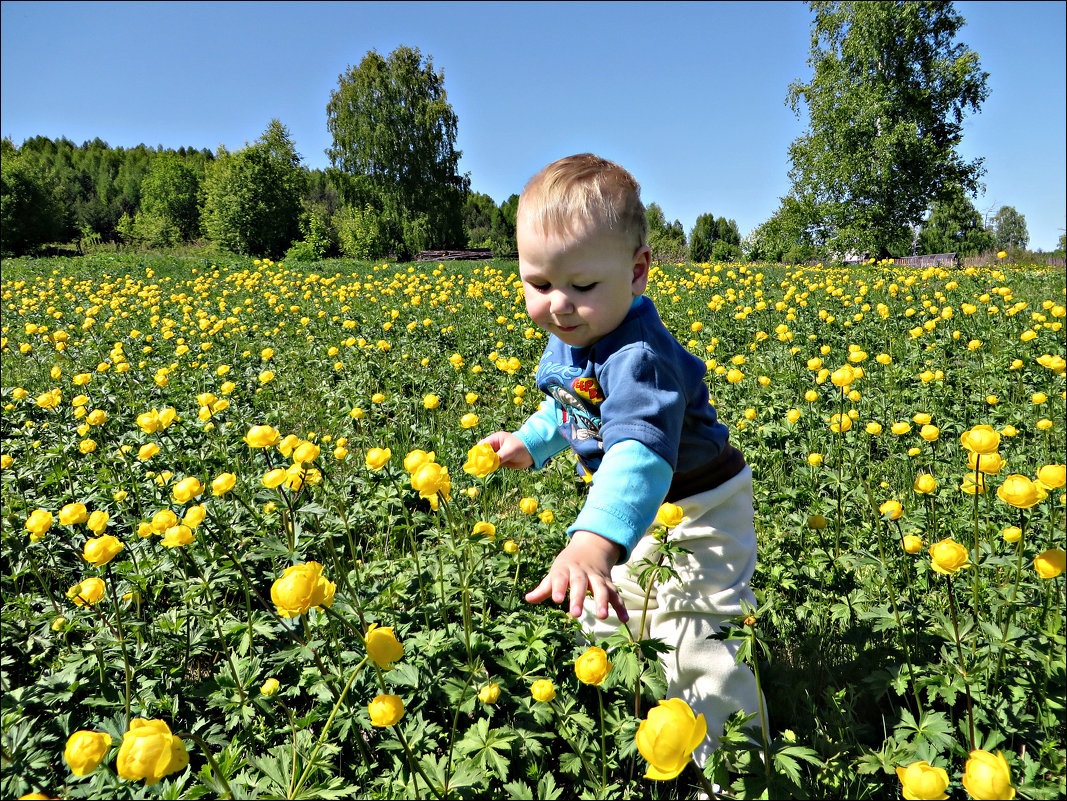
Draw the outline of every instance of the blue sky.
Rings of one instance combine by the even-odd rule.
[[[473,189],[502,202],[546,162],[574,152],[594,151],[628,166],[642,184],[643,196],[689,230],[702,212],[734,218],[743,236],[770,216],[788,189],[788,146],[805,127],[784,104],[789,82],[806,79],[811,14],[802,2],[661,3],[355,2],[4,2],[0,23],[0,134],[19,144],[31,136],[66,137],[78,144],[99,137],[113,146],[238,148],[258,137],[275,116],[287,126],[308,167],[327,167],[326,104],[341,75],[372,49],[386,55],[401,44],[419,48],[444,73],[447,96],[458,116],[458,146]],[[1054,249],[1067,219],[1065,2],[989,2],[957,2],[967,23],[958,37],[978,53],[992,90],[980,114],[967,118],[961,152],[966,158],[985,157],[985,191],[974,203],[984,214],[1009,204],[1026,216],[1032,248]]]

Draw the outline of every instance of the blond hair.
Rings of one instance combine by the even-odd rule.
[[[518,217],[528,220],[540,233],[551,231],[574,236],[582,235],[595,227],[602,227],[633,238],[635,248],[646,244],[648,227],[644,206],[640,198],[640,186],[631,174],[618,164],[589,153],[562,158],[544,167],[527,182],[518,202]]]

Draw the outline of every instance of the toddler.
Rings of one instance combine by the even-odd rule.
[[[569,613],[583,622],[592,639],[605,639],[626,622],[636,636],[646,591],[630,576],[630,565],[653,553],[657,544],[649,529],[664,500],[682,507],[685,520],[671,531],[671,539],[692,553],[679,555],[674,565],[679,577],[656,586],[650,598],[644,635],[660,638],[674,649],[662,655],[669,697],[680,697],[707,720],[709,737],[695,754],[700,764],[715,747],[725,721],[735,711],[758,712],[756,684],[749,668],[734,663],[736,644],[707,638],[756,602],[749,585],[756,559],[751,472],[709,402],[705,363],[685,350],[664,327],[652,302],[644,296],[651,263],[645,212],[635,179],[619,165],[587,153],[550,163],[529,181],[520,197],[516,221],[520,273],[528,315],[550,336],[536,373],[536,383],[547,399],[515,433],[499,431],[484,439],[497,452],[503,467],[540,469],[550,458],[569,447],[576,454],[580,472],[590,484],[588,496],[547,576],[525,597],[530,603],[569,601]]]

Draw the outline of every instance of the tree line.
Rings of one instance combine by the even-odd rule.
[[[362,259],[409,258],[426,249],[487,248],[500,255],[514,252],[516,193],[500,203],[471,189],[469,174],[459,174],[455,143],[458,120],[446,96],[443,73],[416,48],[400,46],[386,57],[372,51],[341,75],[326,107],[330,166],[323,170],[305,168],[286,127],[275,118],[258,139],[239,150],[113,148],[98,139],[81,145],[34,136],[17,148],[9,139],[0,143],[3,177],[2,252],[27,254],[53,242],[114,243],[137,247],[167,247],[199,239],[231,252],[307,261],[336,256]],[[989,91],[976,53],[954,39],[964,20],[947,0],[877,3],[812,1],[811,80],[790,85],[787,99],[798,115],[806,108],[810,126],[790,147],[790,190],[772,216],[742,239],[735,220],[702,213],[687,236],[680,221],[669,222],[657,202],[648,203],[649,243],[660,260],[846,261],[860,258],[954,252],[962,256],[997,249],[1021,251],[1029,242],[1024,215],[1007,205],[986,221],[973,205],[984,169],[981,158],[966,162],[958,154],[965,114],[977,112]]]

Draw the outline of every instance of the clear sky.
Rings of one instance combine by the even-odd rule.
[[[5,0],[0,29],[0,134],[18,145],[31,136],[65,137],[78,144],[99,137],[112,146],[239,148],[259,137],[275,116],[287,126],[307,167],[325,168],[331,139],[326,126],[326,105],[339,77],[372,49],[385,56],[400,44],[419,48],[444,73],[447,96],[458,116],[459,168],[470,175],[472,188],[502,202],[546,162],[575,152],[592,151],[621,162],[641,181],[644,202],[659,202],[668,220],[679,219],[688,233],[702,212],[735,219],[743,236],[771,216],[788,187],[788,146],[805,128],[784,103],[788,84],[811,77],[807,63],[811,14],[801,2],[22,2]],[[991,93],[980,114],[968,117],[961,151],[965,158],[985,157],[985,191],[974,203],[985,214],[1009,204],[1025,215],[1033,249],[1054,250],[1067,218],[1065,2],[964,2],[955,5],[967,21],[958,38],[979,53]]]

